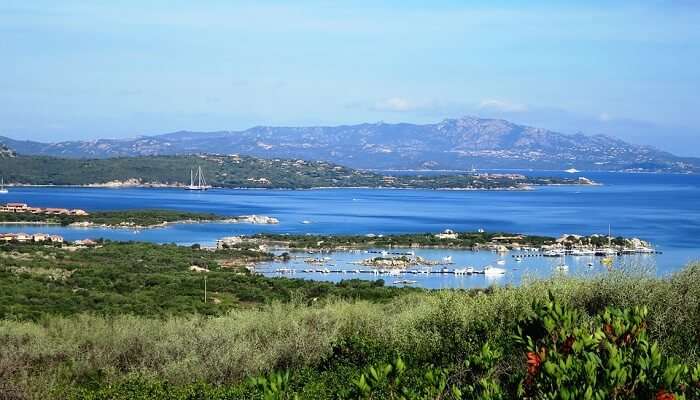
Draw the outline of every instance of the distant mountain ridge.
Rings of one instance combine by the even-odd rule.
[[[591,170],[687,172],[700,172],[700,159],[681,157],[647,146],[634,145],[605,135],[564,134],[544,129],[515,124],[504,120],[466,117],[455,119],[447,119],[435,124],[383,123],[371,123],[326,127],[274,127],[260,126],[241,131],[195,132],[185,131],[127,139],[106,139],[49,143],[15,140],[0,136],[0,142],[20,154],[81,158],[103,158],[123,156],[180,155],[204,153],[215,154],[240,154],[268,158],[295,158],[327,161],[355,168],[372,169],[434,169],[509,168],[562,169],[573,168]]]

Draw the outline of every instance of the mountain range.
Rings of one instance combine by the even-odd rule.
[[[107,139],[45,143],[12,139],[0,136],[0,142],[20,154],[51,156],[69,158],[100,158],[163,155],[209,154],[239,154],[268,158],[291,158],[325,161],[361,169],[404,169],[459,170],[478,168],[566,169],[655,172],[700,172],[700,159],[676,156],[652,147],[633,144],[605,135],[566,134],[539,128],[515,124],[504,120],[464,117],[431,124],[389,123],[369,123],[354,125],[306,127],[281,127],[259,126],[240,131],[193,132],[185,131],[127,139]]]

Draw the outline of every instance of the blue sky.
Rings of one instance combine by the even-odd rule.
[[[312,2],[158,1],[104,1],[0,1],[0,134],[15,138],[50,141],[107,137],[129,137],[180,130],[235,130],[257,125],[330,125],[378,121],[426,123],[463,115],[496,117],[567,132],[602,133],[684,154],[700,156],[700,28],[700,8],[693,1],[601,2],[473,1]]]

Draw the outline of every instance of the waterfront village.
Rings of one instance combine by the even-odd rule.
[[[289,237],[286,242],[283,238],[234,236],[218,239],[216,247],[220,249],[245,246],[258,251],[285,251],[286,256],[277,260],[284,261],[296,258],[315,268],[303,268],[298,270],[291,268],[279,268],[274,272],[283,273],[305,272],[310,273],[379,273],[394,274],[405,273],[492,274],[496,275],[505,273],[504,269],[489,265],[480,271],[470,267],[449,269],[445,267],[453,264],[451,255],[433,260],[419,256],[411,249],[424,248],[464,249],[475,251],[489,251],[501,254],[512,252],[514,261],[520,262],[527,257],[554,257],[562,259],[562,263],[556,268],[563,270],[569,269],[563,262],[563,257],[600,257],[601,264],[611,267],[613,257],[634,254],[654,254],[658,253],[649,243],[637,238],[614,238],[610,235],[596,235],[586,236],[566,234],[556,238],[529,237],[525,235],[489,235],[481,229],[475,234],[489,237],[482,242],[464,245],[462,240],[475,233],[458,233],[448,229],[428,236],[437,240],[438,244],[420,244],[418,240],[426,240],[426,235],[416,235],[397,244],[387,245],[390,236],[376,235],[371,234],[356,238],[335,237],[340,241],[334,244],[328,242],[329,237]],[[334,251],[344,251],[368,254],[369,258],[355,260],[351,264],[370,268],[369,270],[355,269],[338,269],[333,259],[322,255]],[[497,264],[504,265],[505,261],[501,259]],[[440,266],[436,271],[431,268]],[[593,266],[593,262],[589,262],[589,267]]]

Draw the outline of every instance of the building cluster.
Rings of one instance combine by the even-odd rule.
[[[62,244],[64,241],[63,237],[58,235],[52,235],[41,233],[28,234],[26,233],[0,233],[0,242],[12,242],[27,243],[31,242],[40,243],[51,243]]]
[[[441,239],[456,239],[458,238],[458,234],[452,230],[451,229],[447,229],[442,232],[434,235],[436,238]]]
[[[28,204],[22,203],[8,203],[0,207],[0,212],[13,213],[25,213],[49,215],[64,215],[85,216],[90,215],[85,210],[79,209],[51,208],[30,207]]]

